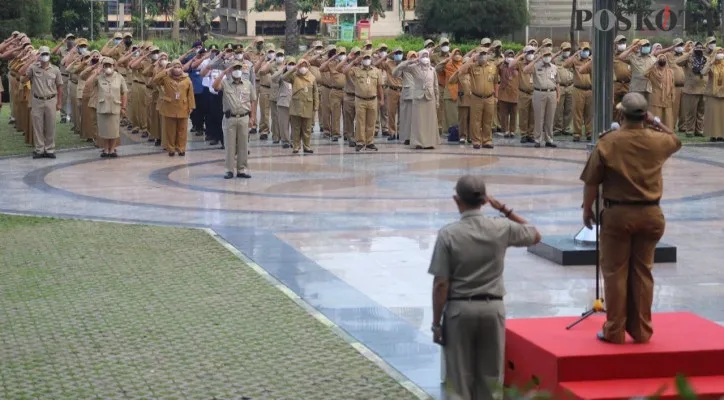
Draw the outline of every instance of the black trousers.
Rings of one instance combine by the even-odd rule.
[[[207,98],[209,95],[209,90],[205,86],[203,92],[194,94],[196,107],[192,112],[190,118],[191,116],[192,127],[197,131],[203,130],[206,121],[207,111]]]
[[[222,126],[223,116],[223,93],[215,94],[208,93],[206,100],[206,135],[209,141],[219,141],[224,145],[224,138]]]

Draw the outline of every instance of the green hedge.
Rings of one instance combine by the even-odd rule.
[[[379,44],[384,43],[388,45],[390,50],[391,51],[400,46],[406,54],[409,51],[420,51],[424,46],[425,38],[417,36],[403,35],[393,39],[380,39],[372,40],[375,49]],[[479,41],[471,42],[451,43],[451,49],[459,48],[462,52],[464,54],[473,49],[479,47]],[[357,46],[361,47],[364,45],[364,41],[356,41],[352,42],[340,41],[335,44],[345,47],[348,50],[353,47]],[[503,42],[503,50],[513,49],[516,53],[522,49],[524,45],[517,43]]]

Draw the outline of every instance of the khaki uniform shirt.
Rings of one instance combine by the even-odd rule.
[[[518,71],[518,79],[519,91],[522,91],[528,94],[531,94],[533,90],[533,74],[525,73],[524,69],[527,64],[524,62],[520,62],[516,64]]]
[[[676,136],[650,129],[620,129],[602,136],[597,143],[581,175],[580,179],[587,184],[595,185],[602,184],[602,194],[604,199],[619,201],[656,201],[661,199],[663,192],[662,168],[666,160],[681,148],[682,144]]]
[[[73,49],[69,50],[68,51],[67,46],[62,46],[59,51],[61,60]],[[66,67],[61,62],[59,66],[59,68],[61,72],[61,74],[67,75]]]
[[[335,61],[328,64],[329,68],[329,85],[333,87],[334,89],[343,90],[345,86],[346,82],[346,78],[344,74],[336,71],[337,66],[339,65],[339,61]]]
[[[483,65],[475,64],[468,70],[470,76],[471,92],[474,96],[485,98],[495,94],[495,85],[499,83],[499,78],[495,64],[490,61],[486,61]]]
[[[95,85],[97,92],[97,98],[96,109],[98,114],[114,114],[119,115],[121,111],[121,99],[123,95],[127,94],[128,90],[125,80],[117,71],[114,71],[112,75],[108,76],[103,72],[99,75],[95,83]]]
[[[673,107],[675,94],[673,77],[667,82],[663,81],[656,77],[652,69],[651,72],[646,75],[649,80],[652,87],[652,90],[649,96],[649,106],[666,108],[669,107]],[[664,92],[664,88],[669,88],[669,95],[665,97]]]
[[[706,89],[705,94],[712,97],[720,98],[724,98],[724,64],[712,64],[708,69],[704,71],[708,77],[708,81]],[[717,87],[714,86],[714,82],[717,82]]]
[[[559,81],[558,72],[558,67],[552,63],[546,64],[541,60],[536,63],[533,75],[534,81],[534,89],[544,89],[542,90],[556,89]]]
[[[160,86],[160,98],[162,101],[159,111],[161,115],[171,118],[187,118],[192,110],[196,108],[194,93],[192,84],[187,74],[183,74],[180,78],[177,79],[170,76],[167,70],[163,70],[153,78],[152,84]]]
[[[499,83],[500,81],[498,92],[498,100],[510,103],[518,103],[519,87],[519,70],[517,66],[509,67],[507,64],[503,63],[498,66]]]
[[[292,84],[281,79],[286,71],[281,69],[272,76],[272,83],[278,87],[278,91],[277,106],[289,108],[291,103],[292,93]]]
[[[686,79],[685,75],[684,68],[677,64],[676,61],[680,56],[673,53],[667,53],[666,55],[668,62],[669,67],[672,69],[674,77],[674,82],[676,87],[683,87]]]
[[[402,78],[393,76],[392,71],[400,64],[393,60],[388,60],[383,63],[379,66],[384,70],[386,77],[386,85],[394,88],[400,90],[402,87]]]
[[[631,70],[631,66],[624,62],[616,58],[615,57],[613,64],[614,72],[614,76],[615,82],[626,83],[630,83],[632,74]]]
[[[678,63],[684,68],[685,78],[683,93],[699,95],[704,94],[708,81],[708,75],[694,73],[693,68],[693,63],[691,59],[694,55],[685,55],[678,59]]]
[[[644,75],[647,70],[654,64],[656,63],[656,57],[650,54],[648,55],[640,55],[631,53],[625,61],[627,63],[631,66],[632,74],[632,78],[630,86],[630,91],[635,92],[646,92],[651,93],[652,89],[650,82]]]
[[[563,67],[564,59],[559,58],[556,63],[558,72],[558,81],[561,87],[568,87],[574,84],[574,73],[572,68],[567,68]]]
[[[41,67],[40,63],[36,63],[28,68],[27,72],[27,76],[31,83],[31,87],[33,100],[37,100],[36,97],[46,98],[52,96],[57,95],[59,86],[61,88],[63,84],[62,76],[58,67],[54,65],[50,64],[45,69]]]
[[[372,66],[368,67],[361,66],[351,68],[348,72],[348,74],[352,79],[354,83],[354,88],[355,96],[369,99],[369,98],[377,96],[377,90],[378,86],[382,86],[382,78],[380,70]]]
[[[228,77],[222,80],[223,100],[223,112],[230,112],[235,115],[250,113],[251,109],[251,101],[256,99],[256,90],[254,86],[250,81],[242,79],[236,82],[231,78]]]
[[[319,93],[317,84],[310,72],[307,72],[307,79],[301,77],[294,71],[289,71],[282,76],[283,80],[292,84],[292,97],[289,108],[289,115],[294,116],[299,116],[305,118],[314,118],[314,113],[319,109]],[[308,79],[309,76],[313,79]]]
[[[428,272],[434,276],[448,279],[450,286],[449,297],[468,297],[476,295],[504,296],[506,292],[503,279],[505,254],[508,247],[525,247],[533,244],[536,237],[536,231],[532,226],[522,225],[503,218],[492,218],[484,216],[480,210],[472,210],[462,213],[460,220],[444,227],[439,231]]]
[[[279,93],[279,87],[280,89],[279,81],[274,82],[273,77],[280,69],[284,68],[283,64],[274,63],[269,69],[267,73],[271,88],[270,100],[274,102],[278,101]],[[264,79],[263,78],[260,74],[260,79]]]

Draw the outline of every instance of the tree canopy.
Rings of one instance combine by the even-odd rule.
[[[16,30],[24,32],[30,36],[41,36],[49,34],[51,30],[52,14],[52,0],[25,0],[21,1],[13,0],[2,0],[0,3],[0,36],[5,37],[9,36],[11,32]]]
[[[86,0],[53,0],[53,15],[52,32],[54,37],[59,38],[63,38],[66,34],[71,33],[81,36],[90,36],[91,10],[93,6],[93,28],[95,33],[98,34],[102,32],[101,22],[105,13],[105,4]]]
[[[528,20],[526,0],[419,0],[415,12],[425,33],[435,33],[444,32],[452,34],[454,40],[461,40],[491,36],[500,36],[509,34],[525,26]]]

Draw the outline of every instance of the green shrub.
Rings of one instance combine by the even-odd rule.
[[[372,40],[375,49],[379,44],[384,43],[389,46],[390,52],[396,48],[401,47],[404,53],[411,51],[420,51],[424,46],[425,38],[420,36],[403,35],[392,39],[376,39]],[[459,48],[463,54],[480,46],[478,41],[473,42],[451,43],[451,49]],[[361,47],[364,45],[364,41],[355,41],[351,42],[343,41],[335,42],[338,46],[344,46],[349,52],[349,49],[356,46]],[[522,44],[517,43],[503,42],[503,50],[511,49],[517,52],[523,48]]]

